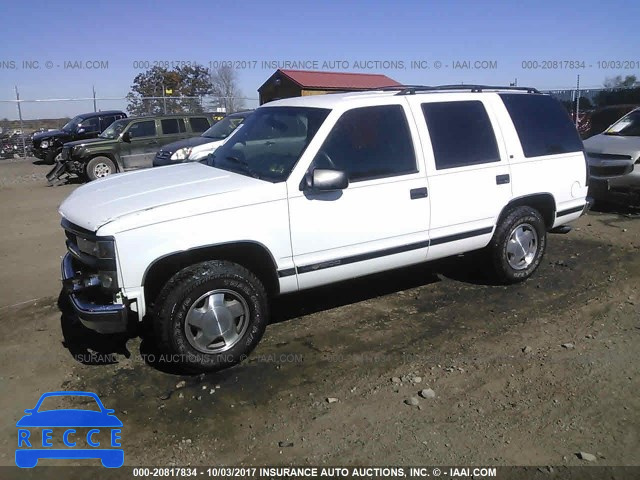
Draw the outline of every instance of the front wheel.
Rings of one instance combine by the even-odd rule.
[[[226,261],[208,261],[185,268],[172,277],[160,293],[154,312],[154,326],[160,348],[169,354],[168,358],[180,364],[182,368],[192,371],[213,371],[228,367],[240,362],[253,350],[261,338],[268,322],[268,308],[267,295],[263,285],[255,275],[240,265]]]
[[[103,178],[108,176],[116,172],[116,168],[114,162],[107,157],[102,156],[98,156],[91,159],[87,164],[85,168],[85,174],[88,180],[91,181],[99,178]]]
[[[489,248],[493,269],[498,280],[503,283],[516,283],[524,281],[531,276],[540,264],[546,249],[546,227],[543,219],[538,211],[530,207],[523,206],[514,208],[499,222]]]

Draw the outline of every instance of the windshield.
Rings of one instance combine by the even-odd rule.
[[[75,131],[80,124],[83,120],[83,118],[79,116],[78,116],[76,117],[75,117],[67,123],[62,127],[62,130],[70,132]]]
[[[230,117],[228,116],[219,121],[202,134],[202,136],[217,140],[221,140],[226,138],[244,121],[246,117],[240,116]]]
[[[640,136],[640,110],[635,110],[630,113],[619,120],[606,130],[605,134],[609,135],[628,136]]]
[[[129,121],[125,119],[123,120],[119,120],[114,122],[105,130],[98,136],[101,138],[114,139],[118,137],[123,131],[129,123]]]
[[[208,156],[207,165],[276,183],[287,179],[291,171],[329,113],[328,109],[298,107],[264,107],[257,110],[245,120],[242,127],[224,144]]]

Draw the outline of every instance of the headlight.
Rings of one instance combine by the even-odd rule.
[[[172,160],[183,160],[188,158],[191,152],[192,148],[188,147],[184,148],[182,148],[176,151],[170,158]]]
[[[48,148],[49,146],[49,142],[47,140],[40,142],[40,147],[43,148]]]
[[[77,242],[78,248],[81,252],[95,257],[101,259],[115,259],[115,246],[113,240],[105,240],[91,241],[77,236]]]

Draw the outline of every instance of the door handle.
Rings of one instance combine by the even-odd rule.
[[[496,178],[496,184],[499,185],[506,184],[510,183],[510,176],[509,174],[505,174],[503,175],[497,175]]]
[[[410,197],[412,200],[415,199],[424,198],[428,197],[428,190],[426,187],[412,189],[410,189]]]

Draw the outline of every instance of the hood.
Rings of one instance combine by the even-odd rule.
[[[207,137],[198,136],[200,137],[194,137],[187,139],[173,142],[162,147],[159,151],[168,152],[172,154],[181,148],[192,147],[213,142],[217,141],[217,140]]]
[[[147,169],[129,173],[117,174],[91,182],[76,189],[61,205],[59,211],[64,218],[81,227],[94,232],[109,223],[120,220],[111,230],[123,230],[137,228],[145,224],[170,220],[175,218],[256,203],[286,198],[286,185],[276,184],[197,163],[187,163],[167,167]],[[211,197],[203,202],[202,197]]]
[[[70,138],[71,134],[62,130],[54,130],[50,131],[42,132],[33,135],[33,142],[40,142],[47,139],[56,137],[57,138]]]
[[[65,146],[73,147],[81,145],[98,144],[104,143],[105,144],[112,144],[117,141],[117,139],[97,138],[87,139],[79,140],[71,142],[65,142]]]
[[[583,141],[586,153],[603,153],[617,155],[625,155],[630,156],[635,161],[640,155],[640,137],[636,136],[623,136],[599,134]]]

